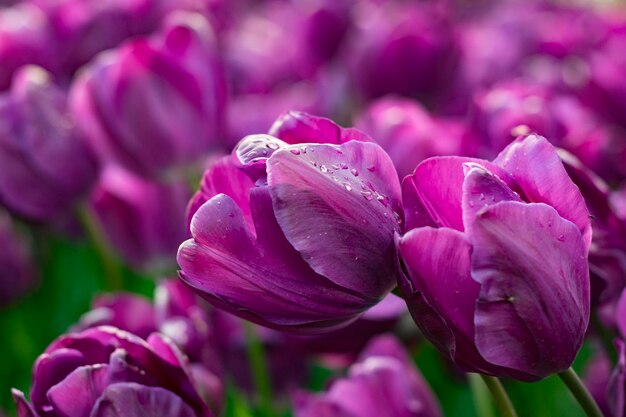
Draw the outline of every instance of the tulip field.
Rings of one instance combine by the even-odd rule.
[[[615,0],[0,0],[0,417],[626,417],[626,2]]]

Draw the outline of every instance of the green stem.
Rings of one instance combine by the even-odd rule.
[[[115,291],[123,289],[123,282],[116,256],[105,238],[100,224],[90,209],[87,205],[83,205],[78,208],[78,217],[90,241],[98,253],[104,270],[107,290]]]
[[[495,417],[494,411],[492,405],[488,388],[479,374],[473,373],[468,373],[467,375],[477,415],[480,417]]]
[[[603,414],[595,401],[583,383],[573,369],[571,367],[565,371],[558,374],[562,380],[576,399],[588,417],[604,417]]]
[[[244,321],[244,331],[245,329],[247,351],[250,364],[250,368],[255,388],[259,395],[260,403],[259,405],[263,416],[268,417],[273,417],[274,413],[272,405],[272,390],[270,378],[267,366],[266,358],[263,346],[259,338],[255,327],[251,322]]]
[[[517,414],[512,403],[501,382],[498,378],[490,376],[485,375],[481,375],[483,380],[490,391],[497,409],[502,417],[517,417]]]

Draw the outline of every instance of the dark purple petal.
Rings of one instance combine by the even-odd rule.
[[[463,223],[466,231],[470,229],[475,217],[484,209],[501,201],[521,201],[519,197],[499,178],[482,166],[474,163],[466,163],[465,167],[468,171],[465,176],[463,187],[462,203],[463,211]]]
[[[32,405],[28,403],[24,396],[24,393],[16,389],[12,389],[11,391],[13,399],[17,409],[17,417],[39,417],[37,413],[34,409]]]
[[[461,157],[432,157],[419,164],[412,176],[412,181],[405,180],[405,187],[415,187],[419,201],[415,196],[411,199],[412,205],[404,208],[406,212],[417,211],[421,213],[424,209],[438,226],[449,227],[460,231],[464,230],[463,224],[462,201],[462,189],[466,170],[464,164],[469,163],[475,163],[480,165],[497,176],[512,188],[513,183],[510,176],[501,168],[488,161],[477,159]],[[418,221],[416,217],[415,223],[419,224],[425,220]]]
[[[495,365],[513,368],[540,378],[569,368],[582,342],[589,318],[589,276],[585,244],[579,230],[575,225],[559,216],[552,207],[542,204],[527,204],[505,201],[484,209],[478,213],[470,228],[469,235],[472,245],[472,276],[481,286],[474,319],[476,346],[484,358]]]
[[[266,188],[256,188],[251,195],[251,207],[256,229],[253,233],[236,203],[228,197],[222,194],[215,196],[202,206],[193,218],[191,229],[194,239],[184,242],[179,251],[178,260],[183,281],[210,301],[248,319],[261,322],[265,325],[290,327],[296,325],[309,327],[332,326],[353,318],[368,307],[357,296],[348,293],[313,272],[286,240],[274,217],[270,198]]]
[[[253,226],[252,216],[250,212],[249,195],[249,190],[255,184],[246,173],[232,162],[231,156],[224,156],[213,163],[205,173],[204,173],[200,189],[189,203],[188,210],[188,226],[190,226],[192,218],[201,205],[213,197],[219,194],[225,194],[232,198],[238,205],[249,224]]]
[[[91,417],[197,417],[197,414],[182,399],[172,392],[160,387],[148,387],[133,383],[119,383],[107,387],[102,396],[98,401],[92,412]]]
[[[488,367],[478,353],[474,345],[474,317],[475,303],[480,290],[479,284],[472,280],[470,266],[471,245],[462,233],[452,229],[444,228],[435,229],[428,227],[410,230],[400,239],[399,250],[411,278],[412,287],[420,291],[419,297],[424,297],[423,301],[440,319],[442,324],[432,323],[432,314],[425,315],[426,335],[437,337],[432,342],[447,350],[450,357],[471,369],[479,369]],[[422,319],[412,311],[417,324],[422,326]],[[448,330],[453,338],[449,339],[443,330],[442,323]],[[442,340],[447,340],[447,345],[442,345]]]
[[[109,382],[109,374],[107,365],[90,365],[78,367],[73,371],[62,381],[50,388],[47,393],[47,397],[56,414],[60,417],[89,417],[93,407]]]
[[[331,120],[326,118],[312,115],[304,112],[294,111],[290,111],[282,114],[275,122],[268,133],[290,144],[313,143],[342,144],[351,140],[355,140],[365,142],[373,142],[373,140],[366,134],[355,128],[342,128]]]
[[[569,177],[555,149],[545,138],[535,135],[530,135],[517,139],[501,152],[494,161],[511,175],[523,193],[523,197],[529,202],[540,203],[545,203],[555,208],[562,217],[576,224],[583,236],[588,247],[591,240],[591,228],[588,211],[583,197],[578,188]]]
[[[268,162],[268,182],[276,218],[287,239],[313,269],[338,285],[374,299],[379,299],[395,285],[393,233],[399,230],[401,205],[400,190],[395,169],[388,157],[378,145],[352,141],[340,146],[308,144],[302,147],[293,145],[275,153]]]

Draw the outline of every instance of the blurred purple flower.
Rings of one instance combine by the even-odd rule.
[[[100,179],[91,196],[91,203],[109,241],[121,258],[136,268],[149,271],[171,272],[175,266],[175,257],[178,246],[187,236],[185,225],[185,215],[186,205],[190,195],[187,185],[181,181],[161,183],[141,178],[118,167],[110,166],[105,168]]]
[[[590,308],[588,251],[591,239],[589,214],[581,193],[568,176],[554,148],[542,137],[531,135],[519,138],[501,152],[493,162],[461,157],[435,157],[422,162],[403,183],[403,195],[408,232],[397,243],[408,276],[401,277],[399,283],[415,320],[426,336],[464,370],[531,381],[569,368],[582,342],[588,325]]]
[[[609,187],[604,181],[572,155],[565,151],[559,149],[559,154],[567,172],[570,177],[580,190],[592,217],[592,229],[593,237],[589,253],[589,258],[591,285],[591,301],[603,324],[611,327],[615,327],[615,306],[619,296],[626,285],[626,219],[621,219],[611,205]]]
[[[0,308],[18,299],[34,287],[37,281],[37,277],[31,257],[28,245],[24,237],[18,234],[8,215],[0,210],[0,247],[4,248],[0,254]]]
[[[621,160],[611,165],[609,157],[615,148],[614,135],[590,110],[586,108],[574,97],[561,94],[545,86],[520,80],[514,80],[499,84],[488,90],[480,91],[475,94],[470,111],[471,117],[471,124],[477,136],[484,140],[485,154],[491,154],[494,150],[503,148],[517,136],[531,132],[544,136],[556,146],[562,147],[577,156],[587,166],[609,177],[614,177]]]
[[[587,388],[602,411],[605,416],[611,416],[607,396],[607,391],[612,371],[612,365],[610,360],[606,355],[601,352],[597,352],[586,365],[583,380]]]
[[[386,2],[376,5],[371,2],[360,2],[355,14],[356,30],[346,46],[346,54],[357,95],[366,98],[374,98],[389,94],[394,94],[431,100],[441,94],[454,72],[459,53],[457,36],[451,23],[450,12],[442,1],[432,3],[424,2]]]
[[[442,415],[436,399],[399,342],[391,336],[380,336],[372,341],[362,353],[358,361],[350,367],[347,377],[335,380],[326,392],[319,394],[299,392],[295,395],[295,417],[369,417],[385,415],[391,417],[438,417]]]
[[[176,279],[161,281],[155,290],[155,304],[136,294],[126,293],[104,294],[97,297],[92,303],[92,310],[82,316],[78,324],[73,327],[72,331],[76,332],[103,325],[113,326],[144,338],[157,331],[169,337],[189,359],[189,371],[195,379],[197,388],[201,396],[217,415],[222,408],[224,388],[221,380],[225,371],[222,365],[222,360],[218,355],[218,343],[209,309],[185,286]]]
[[[369,134],[388,153],[395,165],[400,178],[410,174],[420,162],[428,157],[442,155],[467,154],[471,152],[466,136],[464,125],[459,121],[436,118],[428,113],[420,104],[412,100],[400,98],[388,97],[373,101],[357,118],[356,127]]]
[[[172,14],[164,25],[162,32],[150,39],[139,38],[123,45],[118,50],[105,52],[96,59],[74,85],[72,91],[72,105],[81,127],[104,158],[115,161],[139,175],[150,177],[162,176],[171,171],[190,169],[190,164],[200,161],[210,150],[219,147],[223,130],[225,101],[226,97],[224,75],[217,56],[210,26],[201,15]]]
[[[52,40],[52,36],[46,15],[34,5],[25,2],[21,4],[5,8],[0,8],[0,63],[0,91],[9,88],[13,75],[21,66],[29,64],[41,66],[49,70],[54,70],[56,65],[54,54],[55,46]]]
[[[72,207],[78,199],[87,193],[97,178],[99,168],[95,157],[75,127],[74,120],[67,110],[65,93],[53,84],[50,75],[38,67],[28,66],[22,68],[16,75],[10,91],[0,97],[0,202],[17,215],[36,221],[51,221]]]
[[[182,244],[178,256],[182,280],[210,302],[244,318],[271,327],[300,332],[323,332],[348,324],[383,298],[395,286],[395,276],[393,235],[399,231],[401,219],[400,191],[396,172],[389,158],[379,146],[350,139],[369,138],[355,129],[343,129],[328,120],[303,114],[288,114],[272,130],[280,139],[267,135],[255,135],[244,138],[233,152],[232,160],[251,177],[246,179],[222,161],[222,169],[208,172],[201,191],[190,204],[195,212],[191,221],[192,239]],[[319,143],[309,143],[313,137]]]
[[[198,393],[195,383],[188,372],[186,360],[179,350],[168,339],[157,333],[144,340],[130,333],[108,326],[102,326],[78,333],[65,335],[55,340],[37,360],[33,369],[33,383],[30,394],[32,406],[28,403],[21,392],[13,389],[13,394],[18,410],[18,417],[56,416],[89,417],[100,417],[118,415],[133,417],[156,415],[167,417],[209,417],[213,415]]]
[[[149,0],[109,0],[105,1],[93,0],[29,0],[40,8],[46,15],[49,22],[51,39],[47,40],[56,47],[56,54],[55,59],[61,76],[68,81],[77,69],[88,62],[99,52],[115,47],[127,38],[148,33],[158,27],[158,11],[156,5],[161,1]]]
[[[225,47],[234,89],[236,94],[269,93],[281,85],[294,83],[315,77],[320,69],[337,54],[351,23],[350,14],[352,1],[314,0],[306,3],[295,1],[269,1],[253,6],[253,11],[246,14],[240,21],[226,36]]]

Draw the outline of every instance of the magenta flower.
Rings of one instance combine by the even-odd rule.
[[[244,177],[223,161],[220,169],[208,171],[201,193],[191,205],[197,209],[191,221],[192,238],[181,245],[178,256],[183,281],[212,303],[245,318],[270,327],[303,332],[325,331],[348,324],[383,298],[395,284],[393,235],[400,230],[400,190],[396,172],[389,158],[377,144],[349,140],[364,135],[355,130],[340,128],[328,120],[304,115],[302,119],[287,117],[294,125],[283,122],[273,130],[286,141],[267,135],[255,135],[244,138],[233,152],[232,158],[250,178]],[[298,138],[309,141],[311,132],[317,132],[318,143],[288,144]]]
[[[615,160],[610,154],[619,148],[617,136],[588,109],[581,104],[576,98],[563,94],[543,85],[516,80],[498,84],[490,89],[483,90],[474,95],[470,111],[471,117],[471,126],[475,131],[477,136],[484,140],[483,146],[485,154],[493,154],[495,150],[502,148],[519,135],[533,132],[544,136],[554,145],[565,149],[577,156],[582,162],[602,175],[613,178],[620,169],[621,161]]]
[[[51,40],[52,34],[47,17],[40,9],[27,2],[4,8],[0,7],[0,63],[0,91],[9,88],[14,74],[20,67],[28,64],[41,66],[51,71],[56,68],[54,53],[56,46]]]
[[[389,154],[395,165],[400,178],[412,173],[417,165],[425,159],[432,156],[466,154],[471,152],[468,141],[464,140],[466,127],[459,121],[434,117],[416,101],[402,98],[387,97],[372,102],[357,118],[356,127],[369,134]]]
[[[422,162],[402,184],[408,232],[397,242],[407,275],[401,278],[400,284],[416,323],[434,344],[465,370],[532,381],[564,370],[570,366],[582,342],[588,324],[590,307],[588,254],[591,238],[589,214],[581,193],[570,179],[553,147],[542,137],[532,135],[519,138],[501,152],[493,162],[460,157],[435,157]]]
[[[172,15],[165,25],[161,33],[150,39],[136,39],[113,51],[107,52],[98,57],[73,86],[72,95],[73,109],[83,130],[105,159],[111,160],[140,175],[150,177],[160,176],[173,170],[189,169],[188,165],[200,161],[210,150],[220,146],[219,140],[223,129],[225,94],[225,83],[221,67],[217,59],[210,26],[200,15]]]
[[[385,2],[376,5],[372,2],[360,2],[360,8],[356,14],[356,33],[351,37],[352,43],[348,42],[350,74],[358,95],[367,98],[373,98],[391,94],[430,99],[441,93],[454,73],[459,53],[457,37],[451,23],[450,12],[442,3],[419,3]]]
[[[320,394],[300,392],[295,395],[295,417],[372,417],[376,416],[403,417],[438,417],[442,415],[436,399],[400,343],[390,335],[378,337],[368,344],[357,362],[350,367],[347,377],[335,380],[327,391]]]
[[[50,75],[38,67],[28,66],[22,68],[16,76],[12,85],[11,91],[0,97],[0,202],[15,214],[28,219],[38,221],[52,221],[70,209],[82,197],[88,192],[97,178],[99,168],[95,156],[75,127],[74,120],[67,110],[65,93],[53,84]]]
[[[91,197],[91,203],[103,227],[104,233],[121,258],[137,269],[162,272],[174,270],[176,251],[181,242],[187,237],[185,225],[185,212],[190,193],[186,184],[180,181],[165,183],[161,183],[141,178],[119,167],[109,166],[104,171]]]
[[[57,416],[98,417],[121,415],[132,417],[147,416],[182,417],[211,417],[211,413],[195,388],[195,382],[188,374],[186,360],[179,350],[166,338],[156,332],[144,340],[132,334],[113,327],[103,326],[78,333],[65,335],[55,340],[37,360],[33,369],[33,383],[30,394],[32,405],[28,403],[21,392],[13,390],[19,417]]]

